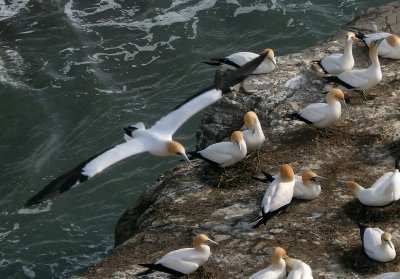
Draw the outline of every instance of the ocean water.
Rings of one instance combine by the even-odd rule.
[[[148,184],[152,184],[162,172],[179,163],[173,158],[157,158],[143,154],[116,164],[89,181],[42,205],[26,209],[21,205],[51,180],[99,151],[123,141],[123,126],[142,120],[148,127],[185,99],[212,83],[214,69],[200,63],[210,57],[222,57],[237,51],[249,51],[258,52],[267,47],[273,48],[277,57],[310,46],[326,38],[339,27],[378,2],[371,0],[337,0],[317,1],[273,0],[268,1],[212,0],[140,1],[118,0],[37,0],[0,0],[0,263],[0,278],[67,278],[81,273],[112,251],[114,230],[117,220],[124,210],[135,201]],[[174,135],[189,151],[195,147],[195,134],[201,115],[196,115]],[[379,4],[392,2],[380,0]]]

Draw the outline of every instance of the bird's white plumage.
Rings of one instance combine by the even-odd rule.
[[[392,34],[384,32],[379,32],[377,33],[365,34],[362,40],[365,42],[368,47],[370,46],[371,42],[376,40],[383,39],[384,39],[378,48],[378,55],[382,57],[394,59],[400,59],[400,40],[396,39],[394,45],[390,44],[387,39],[388,37],[392,35]]]
[[[261,127],[261,125],[258,119],[256,119],[254,125],[252,129],[247,129],[243,131],[243,135],[246,143],[247,149],[247,151],[251,151],[258,150],[261,146],[265,140],[265,137]]]
[[[228,142],[221,142],[213,144],[202,150],[197,152],[204,157],[218,164],[222,167],[227,167],[237,163],[245,158],[247,152],[247,148],[244,140],[242,139],[238,143],[234,141]]]
[[[229,60],[239,66],[242,66],[248,62],[258,57],[260,55],[255,53],[249,52],[238,52],[225,57],[225,59]],[[263,74],[268,73],[274,70],[276,67],[272,61],[270,59],[266,58],[253,72],[253,74]],[[224,66],[225,67],[232,70],[236,69],[236,68],[232,66],[227,64],[223,64]]]
[[[163,256],[161,259],[156,262],[156,264],[161,264],[166,267],[185,274],[189,274],[195,271],[207,261],[210,255],[210,248],[207,244],[202,244],[200,249],[190,248],[185,248],[172,251]]]
[[[387,272],[389,273],[384,273],[373,277],[370,279],[400,279],[400,272]]]
[[[384,206],[389,204],[400,199],[400,174],[398,169],[393,172],[386,173],[379,178],[370,188],[364,188],[360,186],[353,189],[357,197],[362,204],[369,206]]]
[[[310,181],[309,185],[305,185],[301,176],[296,175],[295,178],[295,183],[293,195],[293,198],[300,199],[309,200],[314,199],[320,195],[321,191],[321,186],[317,183]]]
[[[293,195],[293,191],[295,182],[295,179],[289,182],[285,182],[281,181],[281,176],[277,175],[275,179],[271,183],[267,189],[265,194],[263,198],[261,207],[263,208],[264,213],[272,212],[290,203],[292,199]]]
[[[358,69],[346,71],[339,74],[337,76],[338,79],[353,87],[353,89],[360,90],[367,90],[377,85],[381,81],[382,77],[382,73],[378,57],[378,52],[376,47],[370,49],[370,54],[369,52],[370,59],[372,63],[368,68],[364,69]],[[343,89],[349,89],[345,87],[341,86]]]
[[[323,58],[320,62],[322,66],[329,74],[336,75],[349,70],[353,69],[354,65],[354,60],[352,52],[352,48],[353,40],[351,37],[347,36],[343,54],[337,53],[332,54]]]
[[[289,273],[288,274],[287,279],[313,279],[312,272],[312,271],[309,265],[308,265],[302,261],[297,259],[292,259],[291,257],[291,269]],[[288,263],[287,260],[286,263]]]
[[[341,113],[341,103],[337,100],[332,100],[325,103],[317,103],[311,104],[307,106],[299,111],[299,115],[304,118],[311,122],[315,127],[320,128],[326,128],[334,124],[338,120],[340,119]]]
[[[128,138],[125,143],[118,145],[93,159],[84,166],[81,173],[89,177],[92,177],[106,168],[119,161],[129,157],[146,151],[156,156],[166,156],[170,155],[167,150],[166,145],[167,142],[172,140],[172,136],[180,126],[196,113],[222,98],[222,94],[221,90],[211,89],[206,91],[160,119],[149,129],[145,129],[144,125],[139,123],[138,124],[137,130],[133,131],[132,138]]]
[[[389,239],[389,242],[384,241],[382,244],[381,237],[384,232],[378,228],[366,228],[364,232],[364,249],[366,253],[370,258],[380,262],[387,262],[392,260],[395,258],[396,254],[393,244]],[[389,244],[390,241],[391,247]]]
[[[249,277],[249,279],[282,279],[286,278],[286,274],[285,263],[282,259],[279,264],[274,265],[270,265],[268,268],[261,270],[254,274]]]

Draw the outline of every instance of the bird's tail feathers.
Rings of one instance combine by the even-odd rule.
[[[142,272],[135,274],[135,276],[141,276],[150,274],[156,271],[157,270],[153,270],[152,267],[155,265],[153,264],[138,264],[138,265],[148,268],[148,269]]]

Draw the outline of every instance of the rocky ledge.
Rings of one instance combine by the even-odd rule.
[[[220,102],[205,111],[198,133],[198,145],[202,147],[225,138],[243,125],[242,118],[246,111],[254,110],[260,118],[267,140],[260,153],[260,162],[253,156],[230,168],[224,175],[204,163],[182,164],[161,176],[120,219],[116,229],[116,249],[112,254],[87,272],[84,278],[137,278],[133,275],[143,269],[136,263],[152,262],[170,250],[190,246],[193,236],[199,233],[205,233],[221,244],[211,247],[213,253],[206,265],[188,278],[245,278],[270,264],[271,247],[283,246],[290,256],[301,259],[312,267],[314,278],[366,278],[385,271],[399,271],[400,257],[389,263],[383,264],[372,261],[363,252],[357,226],[360,222],[394,232],[400,228],[400,203],[384,208],[366,208],[357,201],[349,189],[340,187],[338,180],[354,180],[368,187],[382,174],[394,169],[394,157],[400,154],[400,84],[399,61],[380,58],[384,77],[380,84],[367,92],[370,101],[365,102],[356,94],[349,93],[350,103],[343,111],[342,118],[334,128],[334,134],[328,137],[320,137],[316,130],[300,122],[289,119],[287,115],[312,102],[324,101],[325,94],[332,86],[323,83],[318,70],[312,62],[330,53],[342,51],[343,45],[339,40],[343,36],[340,29],[331,39],[324,43],[297,53],[279,57],[279,68],[267,75],[255,76],[248,79]],[[249,223],[258,213],[260,203],[266,188],[265,184],[255,182],[252,178],[264,170],[276,173],[280,163],[290,163],[297,174],[309,169],[330,179],[322,185],[322,193],[318,199],[311,201],[294,200],[289,210],[256,229],[251,229]],[[370,10],[343,28],[360,30],[367,33],[379,30],[400,34],[400,6],[399,2]],[[356,40],[353,50],[357,67],[366,67],[369,63],[367,48]],[[165,274],[155,274],[147,278],[165,278]]]

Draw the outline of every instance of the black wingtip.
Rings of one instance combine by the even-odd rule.
[[[215,167],[220,167],[218,163],[211,160],[201,155],[199,152],[195,151],[190,151],[186,153],[189,157],[189,160],[200,159],[206,162]]]
[[[263,207],[259,208],[261,209],[262,216],[258,221],[253,227],[254,228],[256,228],[262,224],[266,225],[266,222],[274,217],[279,214],[286,210],[287,210],[290,205],[290,203],[289,203],[275,210],[275,211],[264,213]]]
[[[365,36],[365,34],[359,31],[356,33],[355,34],[356,38],[361,39],[359,40],[364,40]]]
[[[360,223],[359,225],[358,223],[358,225],[360,232],[360,237],[362,241],[362,244],[364,244],[364,233],[367,228],[366,226]]]
[[[303,121],[305,123],[310,125],[314,123],[312,122],[307,119],[303,117],[298,113],[293,113],[288,115],[291,119]]]
[[[313,60],[315,61],[311,61],[317,64],[323,71],[325,74],[329,74],[329,73],[323,66],[321,62],[323,60]]]
[[[351,85],[341,80],[336,76],[324,76],[323,79],[327,80],[324,82],[333,82],[342,86],[348,89],[352,89],[356,88]]]
[[[166,273],[173,275],[177,277],[181,277],[186,275],[188,274],[185,274],[176,270],[166,267],[161,264],[137,264],[139,265],[148,268],[146,271],[136,274],[136,276],[146,275],[151,273],[155,271],[158,271]]]
[[[221,64],[220,62],[212,60],[208,60],[210,61],[204,61],[200,62],[211,66],[220,66]]]
[[[137,130],[137,127],[131,126],[127,126],[129,127],[123,127],[125,134],[131,137],[132,137],[132,133],[136,130]]]
[[[274,177],[269,173],[265,171],[261,171],[268,181],[270,182],[274,181]]]

